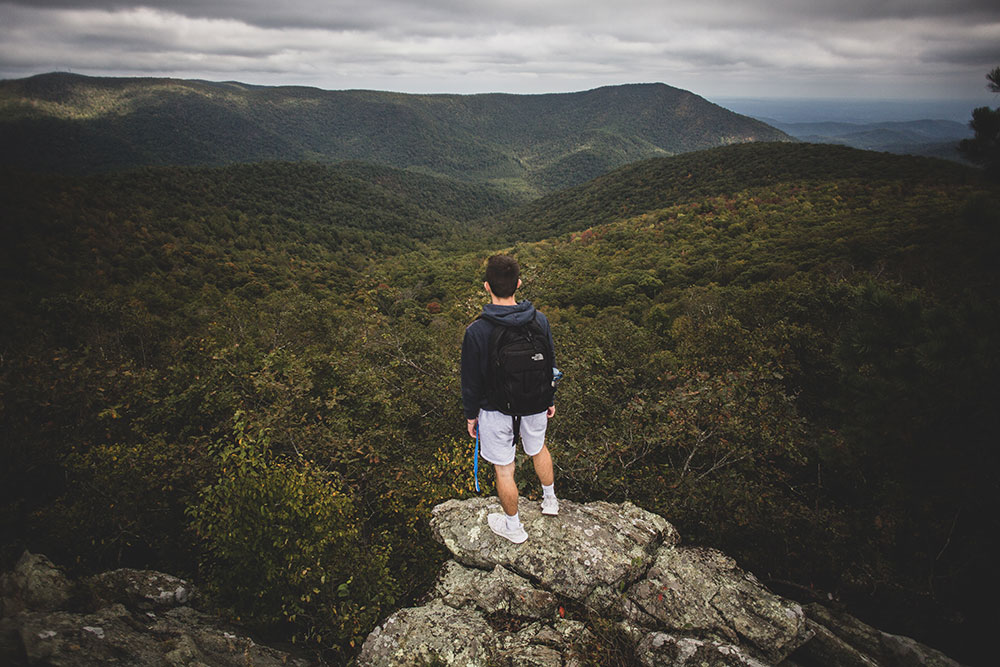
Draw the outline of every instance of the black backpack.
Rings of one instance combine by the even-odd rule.
[[[495,325],[490,337],[488,367],[488,402],[506,415],[523,416],[546,411],[552,404],[554,392],[553,379],[553,353],[546,334],[538,323],[536,314],[527,324],[518,326]]]

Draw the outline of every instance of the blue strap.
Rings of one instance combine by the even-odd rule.
[[[480,487],[478,479],[479,457],[479,449],[480,445],[479,432],[479,427],[477,422],[476,429],[476,439],[474,453],[474,469],[475,489],[477,493],[480,492]]]

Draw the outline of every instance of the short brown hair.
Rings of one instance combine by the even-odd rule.
[[[489,258],[487,262],[485,279],[489,284],[491,292],[497,297],[506,298],[513,295],[518,285],[520,268],[516,259],[507,255],[494,255]]]

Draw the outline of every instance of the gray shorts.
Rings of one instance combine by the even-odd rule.
[[[513,418],[498,411],[480,410],[478,420],[481,456],[487,461],[496,465],[507,465],[514,462],[516,451],[513,440]],[[537,414],[521,416],[520,434],[523,450],[529,456],[536,456],[544,445],[544,438],[548,419],[545,411]]]

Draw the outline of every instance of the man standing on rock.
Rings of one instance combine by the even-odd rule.
[[[515,543],[523,543],[528,537],[518,515],[518,490],[514,479],[516,439],[520,437],[524,451],[531,457],[543,491],[541,514],[558,515],[558,502],[554,490],[553,463],[545,442],[545,433],[548,419],[554,416],[554,346],[547,318],[528,301],[517,302],[513,294],[521,285],[518,262],[511,256],[494,255],[487,262],[484,287],[491,299],[477,319],[466,329],[462,349],[461,372],[463,406],[469,435],[475,439],[478,430],[482,457],[495,466],[497,493],[504,512],[489,514],[488,523],[493,532]]]

